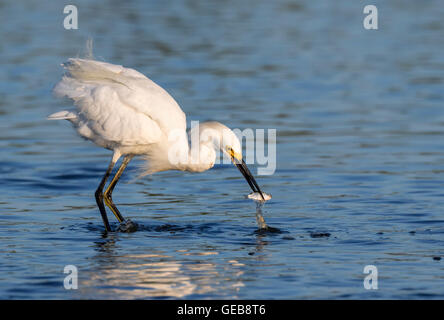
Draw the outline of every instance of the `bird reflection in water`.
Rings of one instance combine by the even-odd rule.
[[[223,298],[238,298],[238,293],[244,286],[245,270],[250,268],[246,265],[249,259],[261,260],[261,256],[245,257],[245,261],[237,258],[223,259],[214,248],[207,251],[199,251],[184,249],[177,249],[168,254],[161,250],[144,248],[145,253],[120,254],[119,235],[107,233],[105,238],[96,243],[97,256],[92,257],[94,261],[88,271],[79,272],[79,288],[78,292],[82,298],[108,298],[131,299],[158,298],[173,298],[198,297],[202,295]],[[263,247],[267,242],[262,240],[263,235],[257,235],[258,239],[255,248],[255,253],[262,251]]]

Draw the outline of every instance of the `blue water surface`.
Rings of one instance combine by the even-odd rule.
[[[0,1],[0,299],[409,299],[444,299],[444,19],[444,7],[440,1],[375,0],[379,15],[379,30],[363,29],[365,1],[233,1],[74,1],[79,13],[78,30],[63,29],[65,1]],[[50,92],[63,73],[60,64],[70,57],[82,56],[87,38],[93,38],[95,58],[137,69],[171,92],[191,120],[218,120],[235,129],[277,129],[277,162],[275,174],[256,177],[262,189],[274,196],[262,209],[267,223],[281,232],[257,233],[256,205],[246,197],[250,189],[234,166],[220,165],[205,173],[164,172],[136,180],[142,159],[132,161],[113,195],[123,215],[141,225],[136,233],[105,233],[93,194],[110,160],[111,153],[79,138],[67,122],[46,121],[46,116],[69,106],[69,101],[55,99]],[[364,266],[373,264],[378,270],[378,290],[364,289]],[[78,268],[78,290],[66,290],[63,284],[67,264]]]

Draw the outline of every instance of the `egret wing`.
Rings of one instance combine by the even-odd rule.
[[[74,100],[79,115],[90,130],[104,139],[125,144],[146,144],[158,142],[162,135],[166,135],[174,129],[186,130],[186,116],[174,99],[162,88],[142,74],[132,69],[99,61],[82,59],[70,59],[63,65],[67,69],[67,73],[54,89],[54,93],[58,96],[66,96]]]

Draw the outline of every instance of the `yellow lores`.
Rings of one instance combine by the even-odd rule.
[[[234,159],[239,160],[237,161],[242,161],[242,155],[238,153],[235,152],[231,147],[227,147],[228,154],[229,154],[233,162],[235,163]]]

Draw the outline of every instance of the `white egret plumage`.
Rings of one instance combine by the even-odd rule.
[[[230,157],[243,175],[254,192],[258,192],[265,201],[262,192],[242,158],[241,144],[235,134],[223,124],[216,122],[206,122],[199,125],[200,143],[189,146],[186,128],[186,116],[174,99],[162,88],[142,74],[132,69],[91,59],[71,58],[63,65],[67,72],[54,89],[55,96],[72,98],[76,108],[71,111],[61,111],[50,115],[47,119],[56,120],[63,119],[71,122],[79,135],[101,147],[112,150],[113,154],[110,164],[96,191],[95,196],[106,230],[111,231],[104,204],[105,203],[121,223],[126,221],[117,208],[112,199],[113,190],[126,167],[134,156],[144,155],[148,161],[144,175],[167,170],[178,170],[194,172],[201,172],[213,168],[216,158],[216,150],[219,149]],[[171,161],[172,133],[177,137],[174,147],[177,154],[186,156],[184,161]],[[122,163],[104,192],[102,192],[115,164],[123,156]],[[211,137],[201,137],[206,128],[211,130]]]

